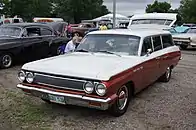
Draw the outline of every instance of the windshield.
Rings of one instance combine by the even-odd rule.
[[[16,27],[0,27],[0,36],[9,36],[18,37],[20,35],[21,29]]]
[[[78,46],[77,50],[84,50],[90,52],[108,52],[117,54],[122,55],[138,55],[138,50],[140,41],[140,37],[136,36],[128,35],[108,34],[93,34],[86,36],[82,41],[80,45]]]
[[[172,20],[162,19],[136,19],[138,20],[134,20],[133,19],[132,24],[152,24],[165,25],[170,25],[172,22]]]
[[[191,28],[187,30],[187,33],[196,33],[196,28]]]

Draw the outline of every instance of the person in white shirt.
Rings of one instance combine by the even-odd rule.
[[[77,39],[76,37],[72,37],[74,38],[68,42],[65,48],[64,52],[66,53],[74,51],[76,49]]]

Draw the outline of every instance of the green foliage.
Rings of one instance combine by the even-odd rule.
[[[196,4],[196,0],[181,0],[181,4],[179,10],[180,13],[183,18],[183,21],[186,22],[192,23],[196,23],[196,10],[195,12]]]
[[[152,4],[148,4],[146,8],[146,12],[149,13],[157,12],[158,13],[168,13],[170,11],[171,7],[171,5],[169,3],[165,2],[160,2],[156,1]]]
[[[57,16],[62,17],[70,21],[76,21],[74,22],[78,23],[82,20],[87,19],[91,19],[108,13],[108,8],[107,10],[106,6],[102,5],[103,4],[103,0],[55,0],[54,2],[56,6],[56,12]]]
[[[9,15],[10,15],[11,11],[11,7],[10,9],[11,4],[9,0],[0,0],[0,14]]]
[[[52,7],[51,9],[51,4],[49,0],[13,0],[12,3],[12,16],[17,15],[29,21],[32,20],[33,17],[45,17],[50,16],[50,14]]]
[[[67,20],[74,21],[77,23],[84,19],[91,19],[108,13],[108,9],[103,5],[103,0],[10,0],[0,0],[0,13],[6,15],[11,16],[15,16],[15,15],[19,16],[28,21],[31,21],[33,17],[61,17],[65,19],[67,22]]]

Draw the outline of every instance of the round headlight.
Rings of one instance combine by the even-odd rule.
[[[26,80],[28,83],[32,83],[34,81],[34,77],[33,73],[29,72],[29,74],[28,72],[26,76]]]
[[[100,96],[104,96],[106,93],[107,88],[106,87],[104,84],[98,84],[96,87],[96,93]]]
[[[94,89],[94,84],[91,82],[86,82],[83,87],[85,92],[89,94],[93,93]]]
[[[25,72],[24,71],[20,71],[18,74],[18,79],[22,82],[25,80],[26,76]]]

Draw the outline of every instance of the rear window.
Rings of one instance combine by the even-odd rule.
[[[167,48],[168,47],[173,46],[172,36],[170,35],[163,35],[162,38],[163,48]]]

